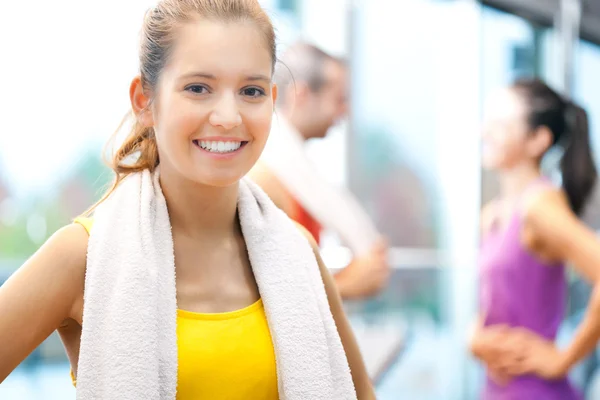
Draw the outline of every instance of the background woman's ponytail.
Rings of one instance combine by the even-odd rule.
[[[585,205],[591,194],[597,179],[597,172],[591,149],[587,111],[570,101],[566,100],[542,81],[538,79],[526,79],[517,81],[512,87],[522,95],[528,107],[528,119],[529,128],[533,131],[540,127],[547,127],[553,135],[553,145],[561,146],[564,152],[560,164],[560,169],[562,177],[562,185],[567,195],[572,211],[578,215],[582,212]]]
[[[560,163],[560,167],[562,176],[562,184],[573,210],[576,214],[580,214],[587,200],[591,194],[597,179],[597,171],[591,149],[588,118],[586,111],[582,108],[572,102],[568,102],[565,110],[566,128],[565,147],[563,156]]]

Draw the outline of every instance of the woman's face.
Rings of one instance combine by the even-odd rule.
[[[527,142],[529,134],[529,128],[527,122],[527,108],[520,95],[511,89],[503,89],[493,94],[489,99],[485,107],[482,137],[482,161],[484,167],[492,170],[509,169],[529,158],[527,151]]]
[[[177,173],[190,180],[204,185],[224,187],[236,183],[248,172],[258,159],[264,147],[270,131],[276,89],[272,83],[272,59],[261,32],[250,22],[234,22],[226,23],[202,19],[184,25],[177,31],[178,35],[170,58],[159,79],[157,95],[152,107],[154,125],[162,172]]]

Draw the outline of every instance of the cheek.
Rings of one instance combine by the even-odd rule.
[[[254,145],[260,145],[264,146],[268,137],[270,131],[273,113],[272,102],[271,105],[265,103],[253,110],[248,110],[243,117],[245,127],[252,138]]]
[[[482,154],[485,159],[491,162],[497,161],[503,158],[506,151],[507,144],[506,141],[506,136],[503,132],[499,132],[494,130],[490,130],[483,136],[482,145]]]
[[[498,167],[508,166],[516,161],[521,157],[523,146],[521,142],[504,134],[500,135],[492,135],[484,138],[482,152],[484,161],[487,166]]]
[[[176,96],[172,96],[161,103],[158,108],[158,118],[155,123],[157,137],[161,142],[166,150],[170,152],[176,151],[178,152],[189,145],[190,138],[194,133],[198,132],[198,128],[206,120],[206,116],[195,107],[191,107],[191,105],[183,99]]]
[[[340,117],[342,110],[341,104],[337,98],[333,98],[328,102],[327,107],[327,119],[332,123]]]
[[[180,96],[174,94],[167,99],[159,104],[161,107],[160,118],[166,128],[176,127],[189,125],[197,119],[199,115],[197,106],[195,107],[191,102]]]
[[[326,104],[320,109],[324,111],[323,112],[324,122],[329,122],[334,119],[337,113],[336,111],[337,111],[335,107],[330,104]]]

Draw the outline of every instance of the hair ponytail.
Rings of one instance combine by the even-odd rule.
[[[140,172],[148,168],[152,173],[159,163],[157,146],[153,128],[142,127],[137,121],[132,128],[131,132],[108,163],[117,175],[127,175],[131,173]],[[137,153],[138,157],[131,163],[123,163],[126,159]]]
[[[563,154],[560,163],[560,169],[562,177],[562,185],[567,195],[571,208],[575,214],[580,215],[594,187],[597,177],[597,172],[591,150],[587,112],[585,110],[572,102],[565,99],[540,79],[523,79],[515,82],[512,86],[516,91],[522,95],[528,107],[528,114],[527,121],[532,131],[540,127],[546,127],[551,131],[553,138],[553,144],[562,148]]]
[[[111,159],[107,159],[107,152],[112,153],[110,149],[114,143],[119,132],[122,127],[133,114],[128,113],[123,119],[117,129],[106,144],[103,154],[105,163],[112,169],[115,175],[112,185],[105,193],[100,200],[82,214],[84,216],[90,216],[96,208],[110,196],[117,188],[120,183],[130,174],[143,171],[147,169],[152,173],[159,164],[159,155],[153,128],[148,128],[141,125],[136,121],[125,140],[114,154]]]
[[[562,185],[566,193],[572,209],[577,214],[581,213],[588,199],[591,194],[597,179],[597,171],[591,149],[588,118],[586,111],[577,105],[571,102],[567,102],[565,113],[566,130],[564,139],[564,153],[560,163],[560,167],[562,178]]]

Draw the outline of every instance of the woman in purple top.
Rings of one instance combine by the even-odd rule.
[[[495,96],[485,120],[483,159],[485,167],[498,171],[501,185],[501,196],[485,207],[482,214],[482,237],[480,253],[480,321],[471,339],[471,351],[486,365],[487,377],[482,397],[486,400],[573,400],[583,398],[569,383],[566,376],[571,367],[595,348],[600,335],[600,245],[594,233],[586,228],[578,218],[593,188],[597,175],[590,149],[587,115],[583,109],[566,100],[539,80],[521,80]],[[565,270],[565,261],[572,263],[580,274],[595,284],[598,289],[592,297],[585,317],[569,346],[559,349],[554,343],[567,301]],[[540,161],[551,147],[563,151],[560,167],[563,187],[556,187],[540,175]]]

